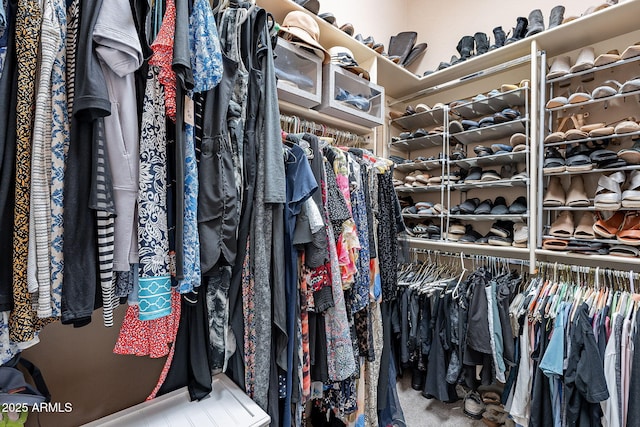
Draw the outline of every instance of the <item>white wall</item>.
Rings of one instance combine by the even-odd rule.
[[[511,1],[496,1],[446,0],[446,7],[442,7],[443,3],[426,0],[321,0],[321,12],[332,12],[336,17],[339,26],[349,21],[355,26],[355,34],[361,33],[365,37],[370,35],[387,47],[390,37],[402,31],[412,30],[418,33],[417,43],[425,42],[429,45],[427,51],[421,62],[411,66],[410,70],[420,75],[426,70],[436,68],[441,61],[448,61],[453,54],[457,55],[456,46],[461,37],[479,32],[485,32],[493,43],[492,29],[500,24],[507,33],[515,25],[517,16],[527,17],[532,9],[540,8],[543,14],[545,27],[548,23],[550,9],[559,4],[564,4],[566,9],[565,16],[579,16],[589,7],[600,3],[596,0],[591,2],[575,0],[537,0],[533,2]]]

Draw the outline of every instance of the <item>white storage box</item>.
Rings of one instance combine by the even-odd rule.
[[[191,402],[186,387],[126,409],[85,425],[89,427],[99,426],[118,427],[122,426],[135,427],[174,427],[178,426],[255,427],[269,426],[271,417],[246,395],[224,374],[220,374],[213,377],[213,390],[210,396],[198,402]]]
[[[312,53],[290,43],[279,37],[275,51],[276,56],[275,61],[276,75],[278,79],[277,87],[279,99],[304,107],[309,108],[319,105],[321,101],[322,75],[322,59]]]
[[[334,64],[325,64],[323,68],[323,85],[322,104],[314,109],[323,113],[364,126],[373,127],[383,124],[384,102],[384,88],[368,81]]]

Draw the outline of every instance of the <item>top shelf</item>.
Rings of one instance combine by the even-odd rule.
[[[386,94],[395,99],[403,98],[407,101],[425,96],[421,91],[428,89],[432,92],[440,91],[443,84],[456,80],[463,81],[484,74],[485,69],[531,54],[531,41],[537,41],[539,48],[545,50],[548,57],[552,57],[612,38],[638,30],[637,20],[629,17],[640,17],[640,1],[626,1],[574,20],[500,48],[475,57],[442,70],[420,77],[399,66],[315,15],[312,15],[320,27],[320,43],[327,49],[334,46],[345,46],[353,52],[358,63],[367,67],[371,64],[372,80],[385,87]],[[277,22],[282,22],[287,13],[294,10],[307,11],[303,7],[290,0],[257,0],[257,4],[272,13]]]

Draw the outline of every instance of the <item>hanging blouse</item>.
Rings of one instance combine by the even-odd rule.
[[[168,297],[170,295],[171,281],[169,269],[169,247],[167,209],[167,173],[166,124],[163,88],[158,79],[159,71],[158,66],[150,66],[144,100],[141,126],[139,176],[138,213],[138,243],[140,270],[140,320],[151,320],[168,315],[171,308]]]

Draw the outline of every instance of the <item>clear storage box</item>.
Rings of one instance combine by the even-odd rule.
[[[309,108],[319,105],[321,101],[322,75],[322,59],[316,55],[290,43],[279,37],[275,51],[276,56],[275,60],[276,76],[278,79],[277,87],[279,99],[304,107]]]
[[[323,86],[322,103],[315,109],[326,114],[364,126],[373,127],[383,124],[384,106],[384,88],[358,76],[334,64],[325,64],[323,68]]]

